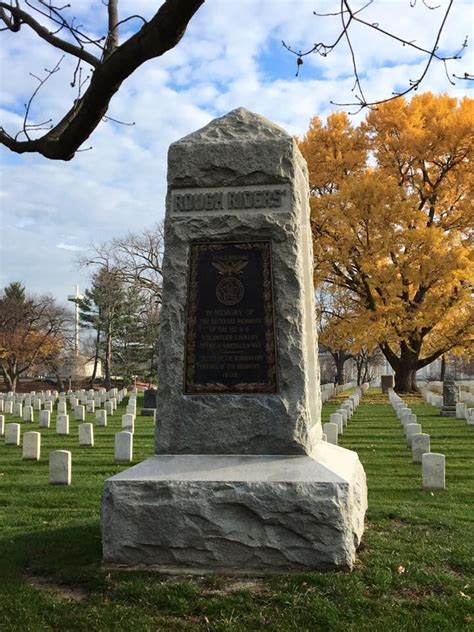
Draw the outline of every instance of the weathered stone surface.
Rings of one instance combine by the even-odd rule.
[[[21,437],[20,424],[16,423],[7,423],[5,426],[5,445],[16,446],[20,446]]]
[[[420,433],[412,436],[412,463],[422,463],[422,458],[423,454],[430,452],[430,434]]]
[[[339,413],[336,413],[338,412],[330,414],[330,416],[329,423],[334,424],[336,424],[338,428],[338,434],[343,434],[344,425],[344,421],[343,416]]]
[[[82,423],[78,425],[79,435],[79,442],[81,446],[88,447],[94,447],[94,440],[93,423]]]
[[[156,406],[156,389],[145,389],[144,394],[143,407],[141,410],[141,416],[152,416],[155,414]],[[126,412],[131,412],[136,413],[136,411],[128,411]]]
[[[122,415],[122,429],[133,433],[134,431],[135,420],[135,416],[132,414],[129,413]]]
[[[49,483],[57,485],[71,485],[72,467],[72,459],[70,451],[62,450],[58,450],[49,453]]]
[[[98,426],[103,427],[107,426],[107,411],[105,410],[96,410],[95,412],[96,424]]]
[[[39,412],[39,427],[42,428],[49,428],[50,426],[50,421],[51,413],[50,411],[45,409]]]
[[[422,485],[424,490],[445,490],[445,457],[443,454],[435,453],[426,453],[422,455]]]
[[[63,434],[68,435],[69,433],[69,415],[58,415],[56,425],[56,433],[59,434]]]
[[[415,435],[419,433],[422,433],[422,428],[420,424],[416,423],[410,423],[405,426],[406,441],[407,447],[412,447],[412,439],[413,435]]]
[[[440,414],[442,416],[456,417],[456,405],[459,400],[459,388],[454,381],[450,380],[443,381],[443,399],[442,408]]]
[[[163,308],[161,317],[155,448],[157,453],[305,454],[311,451],[321,438],[319,381],[312,281],[312,258],[308,203],[307,168],[293,138],[273,123],[240,107],[201,130],[171,145],[169,152],[168,189],[165,241]],[[263,237],[272,241],[273,289],[276,330],[279,392],[274,394],[245,395],[219,394],[185,395],[183,389],[186,308],[189,242],[254,241]],[[283,189],[287,192],[280,208],[255,208],[250,210],[175,212],[172,203],[175,192],[192,190],[226,192],[231,187],[252,191],[266,186]],[[225,415],[221,403],[225,397]]]
[[[100,512],[105,561],[131,566],[144,565],[181,572],[232,571],[264,574],[277,571],[351,567],[363,528],[367,492],[364,472],[356,454],[321,441],[319,372],[312,273],[312,244],[309,220],[307,169],[293,137],[263,118],[240,108],[170,147],[159,361],[155,445],[157,456],[106,481]],[[116,457],[131,458],[132,433],[116,434]],[[356,405],[356,397],[342,413],[346,421]]]
[[[277,571],[341,568],[351,568],[354,562],[356,547],[361,537],[367,500],[365,474],[356,454],[321,441],[313,456],[233,456],[161,455],[153,457],[109,479],[104,488],[101,511],[104,561],[118,564],[155,566],[162,570],[175,569],[179,572],[196,569],[200,572],[230,570],[234,572],[264,574]]]
[[[338,444],[339,424],[329,422],[324,424],[323,425],[323,430],[326,437],[326,441],[334,445]]]
[[[38,432],[26,432],[23,436],[23,449],[22,458],[25,460],[36,460],[36,461],[40,459],[41,445],[41,434]]]
[[[123,431],[115,434],[115,460],[118,462],[131,462],[133,459],[133,433],[128,431]]]

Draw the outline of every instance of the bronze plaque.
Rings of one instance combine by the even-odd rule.
[[[212,242],[191,244],[187,306],[185,369],[184,389],[186,393],[277,393],[276,351],[273,306],[271,258],[271,245],[269,241],[252,242]]]

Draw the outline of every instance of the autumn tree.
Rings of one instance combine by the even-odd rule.
[[[474,316],[472,296],[473,280],[473,259],[472,228],[474,221],[472,197],[473,101],[466,98],[462,100],[427,93],[415,96],[410,102],[401,99],[387,103],[372,111],[360,125],[353,127],[345,114],[337,113],[330,116],[325,124],[315,118],[300,146],[309,166],[316,284],[325,283],[339,292],[340,307],[355,338],[362,336],[378,344],[395,373],[395,389],[407,392],[416,390],[416,372],[447,352],[472,345]]]
[[[15,391],[18,380],[21,376],[42,366],[51,364],[60,354],[70,336],[71,317],[67,310],[57,305],[52,297],[48,296],[35,297],[27,295],[24,286],[15,281],[5,288],[0,298],[0,368],[7,390]]]

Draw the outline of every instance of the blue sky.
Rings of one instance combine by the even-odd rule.
[[[33,155],[18,156],[2,148],[0,154],[2,163],[0,201],[0,288],[18,279],[33,293],[53,293],[62,303],[78,282],[82,289],[87,286],[89,271],[79,268],[76,256],[86,254],[91,243],[99,243],[150,227],[163,218],[166,186],[166,157],[169,144],[239,105],[264,115],[294,134],[304,135],[312,115],[324,117],[337,108],[330,102],[350,100],[353,80],[347,48],[342,47],[327,58],[307,56],[299,77],[295,78],[295,59],[281,47],[282,38],[296,49],[310,47],[314,41],[331,41],[338,27],[335,18],[315,18],[313,11],[335,11],[338,1],[302,0],[208,0],[191,22],[181,43],[169,53],[144,65],[125,83],[110,105],[109,115],[136,124],[131,128],[103,122],[85,145],[93,149],[80,154],[70,163],[55,162]],[[23,107],[36,84],[30,73],[39,73],[58,62],[59,53],[44,44],[24,27],[18,34],[0,33],[0,124],[12,134],[22,127]],[[356,29],[353,37],[369,97],[384,97],[420,72],[421,58],[407,49]],[[376,0],[368,10],[367,19],[429,46],[448,0],[437,0],[442,8],[430,12],[420,0],[411,9],[409,0]],[[32,113],[32,121],[60,118],[69,108],[75,92],[69,86],[72,64],[65,59],[60,70],[37,96]],[[456,0],[441,43],[442,49],[457,50],[472,26],[473,10],[471,1]],[[71,0],[71,11],[93,33],[103,33],[106,11],[99,0]],[[460,98],[469,92],[466,83],[448,84],[442,64],[434,64],[422,89],[449,93]],[[120,0],[121,17],[137,13],[149,18],[160,4],[159,0]],[[472,71],[473,51],[468,47],[464,61],[451,63],[450,72]]]

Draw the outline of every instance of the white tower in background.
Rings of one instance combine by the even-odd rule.
[[[76,285],[76,290],[75,295],[68,295],[67,300],[75,303],[75,355],[79,357],[80,347],[80,336],[79,313],[79,302],[84,299],[84,296],[79,294],[79,287],[80,286]]]

